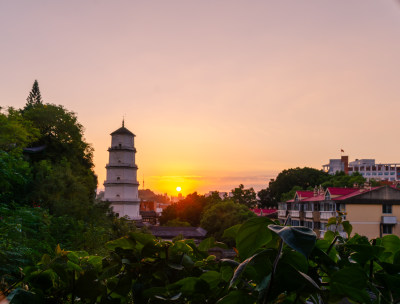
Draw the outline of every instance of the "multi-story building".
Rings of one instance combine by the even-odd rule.
[[[337,172],[343,171],[347,174],[352,174],[356,172],[360,173],[363,177],[369,180],[373,179],[379,181],[400,181],[400,163],[381,163],[379,164],[375,162],[375,159],[357,159],[352,162],[348,162],[348,156],[342,156],[341,159],[330,159],[329,164],[323,165],[323,170],[328,173],[333,175]]]
[[[387,234],[393,234],[400,235],[400,190],[391,186],[383,186],[379,187],[351,188],[340,188],[328,187],[325,191],[321,188],[317,188],[313,191],[297,191],[293,200],[282,202],[278,204],[278,217],[283,223],[289,215],[289,224],[293,226],[305,226],[314,230],[318,236],[323,237],[324,233],[329,229],[334,229],[334,227],[327,227],[328,220],[332,217],[339,216],[338,210],[342,213],[345,220],[348,220],[353,227],[353,232],[372,238],[380,237]],[[339,232],[342,236],[346,235],[339,226]]]
[[[137,172],[138,168],[135,162],[135,156],[136,150],[134,144],[134,139],[135,135],[124,126],[124,120],[122,123],[122,127],[111,133],[111,147],[108,149],[109,153],[109,162],[106,166],[107,172],[107,178],[104,183],[105,188],[104,197],[103,199],[110,202],[114,212],[120,217],[126,217],[132,220],[142,220],[139,211],[140,200],[138,196],[138,188],[139,184],[137,180]]]

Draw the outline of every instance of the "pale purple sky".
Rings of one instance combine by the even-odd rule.
[[[400,162],[397,124],[400,107],[400,4],[393,0],[359,0],[325,1],[317,0],[235,1],[231,0],[171,1],[167,0],[153,1],[30,1],[2,0],[0,4],[0,106],[22,107],[34,80],[38,79],[44,101],[61,105],[77,113],[79,120],[86,128],[85,137],[95,148],[94,156],[100,189],[104,180],[111,132],[118,128],[124,114],[127,127],[136,134],[138,178],[145,177],[146,186],[156,191],[174,193],[175,186],[181,186],[184,194],[194,191],[229,190],[241,183],[248,187],[265,188],[269,179],[285,168],[309,166],[319,168],[331,158],[338,158],[342,147],[350,158],[375,158],[380,162]]]

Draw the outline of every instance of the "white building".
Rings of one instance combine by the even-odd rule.
[[[396,181],[400,181],[400,163],[376,163],[375,159],[357,159],[351,162],[348,161],[348,156],[342,156],[341,159],[330,159],[329,164],[323,165],[323,170],[328,173],[332,175],[338,172],[342,171],[350,175],[356,172],[360,173],[363,177],[369,180],[373,179],[377,181],[388,181],[392,182]]]
[[[114,212],[118,214],[119,218],[125,216],[132,220],[140,220],[140,200],[138,194],[138,188],[139,184],[137,180],[137,172],[138,168],[135,162],[135,156],[136,150],[134,146],[134,134],[124,127],[124,120],[122,123],[122,127],[111,133],[112,138],[111,143],[111,147],[108,149],[109,153],[109,163],[106,165],[107,173],[106,181],[104,183],[105,189],[104,200],[110,201]]]

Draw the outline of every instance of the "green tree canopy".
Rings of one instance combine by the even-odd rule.
[[[222,240],[224,230],[235,225],[240,224],[252,217],[256,216],[253,212],[249,210],[247,206],[234,202],[231,200],[226,200],[211,206],[205,210],[201,220],[200,226],[206,230],[207,230],[209,236],[213,236],[218,240]]]
[[[241,184],[236,188],[232,190],[232,200],[237,203],[247,206],[249,208],[255,208],[257,205],[256,193],[253,188],[245,189],[243,184]]]
[[[269,189],[271,196],[275,202],[280,201],[282,194],[290,191],[294,186],[298,186],[303,189],[307,189],[309,187],[313,187],[321,184],[330,179],[330,175],[328,173],[312,168],[307,167],[301,168],[297,168],[284,170],[278,174],[277,179],[269,181]]]

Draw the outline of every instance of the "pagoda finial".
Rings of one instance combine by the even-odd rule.
[[[124,126],[124,117],[123,115],[122,126],[123,128]]]

